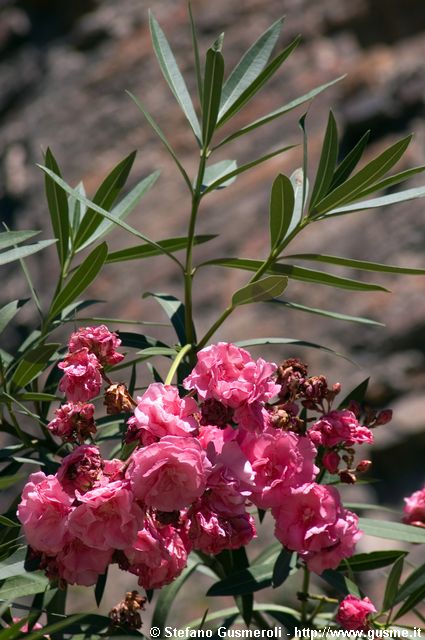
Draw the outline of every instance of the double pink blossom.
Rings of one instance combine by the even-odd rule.
[[[195,549],[203,551],[204,553],[217,554],[226,549],[237,549],[249,543],[256,535],[254,519],[247,512],[231,517],[227,516],[223,516],[204,505],[199,505],[198,508],[194,507],[188,514],[190,523],[189,534],[190,539]]]
[[[110,332],[108,328],[104,325],[88,327],[79,329],[71,335],[69,342],[69,352],[73,353],[85,348],[92,354],[94,354],[102,366],[109,365],[115,365],[122,361],[124,355],[117,352],[116,349],[121,345],[121,341],[118,337],[116,333]]]
[[[99,575],[104,574],[108,566],[112,560],[112,549],[104,549],[94,548],[85,544],[82,540],[76,538],[70,540],[61,550],[56,559],[58,573],[60,578],[70,584],[76,584],[84,586],[90,586],[96,584]]]
[[[344,410],[334,410],[323,416],[309,428],[308,434],[315,445],[322,445],[326,447],[332,447],[342,444],[350,447],[356,444],[368,443],[373,444],[373,434],[368,428],[360,424],[356,416],[352,411],[346,409]]]
[[[408,497],[404,499],[405,501],[403,521],[404,523],[422,527],[425,527],[425,486],[422,489],[415,492]]]
[[[192,397],[180,398],[177,388],[170,385],[164,385],[160,383],[153,383],[142,396],[137,398],[138,403],[134,412],[135,420],[137,427],[148,433],[144,437],[148,434],[154,439],[159,439],[167,435],[182,436],[191,436],[198,428],[198,423],[194,415],[199,411],[197,404]]]
[[[101,365],[96,356],[85,347],[77,351],[68,354],[65,360],[59,363],[58,366],[63,372],[63,376],[59,384],[59,389],[64,392],[68,400],[74,402],[85,402],[93,398],[98,395],[102,384],[102,377],[100,371]]]
[[[342,601],[339,606],[338,611],[336,616],[336,620],[344,630],[363,631],[369,629],[369,615],[377,612],[376,608],[368,597],[360,598],[354,595],[348,595]]]
[[[94,405],[80,402],[69,402],[60,406],[55,412],[55,418],[52,419],[47,426],[53,434],[61,438],[66,442],[71,442],[75,441],[82,442],[96,432],[96,426],[94,420]]]
[[[74,496],[76,490],[83,493],[89,490],[100,481],[104,464],[98,447],[91,445],[81,445],[62,460],[62,463],[57,473],[57,478],[63,487],[70,495]]]

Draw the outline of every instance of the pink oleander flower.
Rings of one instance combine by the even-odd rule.
[[[332,474],[337,474],[339,465],[341,459],[340,455],[335,451],[330,450],[326,452],[323,456],[322,462],[324,467],[328,472]]]
[[[127,476],[130,480],[134,496],[148,506],[156,508],[161,511],[172,511],[182,509],[201,496],[206,487],[207,475],[211,465],[204,450],[196,439],[174,436],[166,436],[159,441],[135,452],[127,472]]]
[[[246,403],[266,401],[270,399],[279,392],[280,386],[276,384],[271,377],[278,367],[273,363],[269,363],[260,358],[255,362],[247,351],[229,343],[221,342],[201,350],[198,354],[198,361],[192,372],[184,381],[184,388],[189,389],[195,389],[202,400],[214,399],[219,401],[226,406],[235,409]]]
[[[123,470],[125,465],[124,461],[115,458],[110,460],[104,460],[103,475],[107,477],[109,482],[112,482],[116,480],[123,480]]]
[[[365,631],[370,629],[368,619],[371,613],[376,613],[377,611],[371,600],[367,597],[362,599],[354,595],[347,595],[341,603],[340,603],[336,617],[336,621],[340,624],[343,629],[357,631]]]
[[[106,572],[107,567],[112,560],[112,549],[99,549],[88,546],[78,539],[73,539],[67,543],[57,556],[56,560],[60,578],[70,585],[75,584],[85,586],[90,586],[96,584],[98,577]]]
[[[58,367],[63,370],[64,374],[59,384],[59,389],[65,393],[69,401],[74,402],[85,402],[97,396],[100,390],[102,383],[102,377],[100,371],[101,365],[95,355],[89,352],[87,348],[83,348],[78,351],[67,354],[66,359],[58,364]]]
[[[214,452],[213,455],[220,454],[225,443],[229,442],[235,439],[238,432],[229,426],[224,429],[221,429],[215,426],[209,425],[207,426],[201,426],[198,433],[197,438],[203,449],[209,452],[210,450]]]
[[[61,438],[66,442],[72,442],[77,441],[81,443],[92,434],[96,433],[96,426],[94,420],[94,410],[95,408],[93,404],[86,404],[79,402],[69,402],[60,406],[55,412],[55,418],[49,422],[47,426],[53,434]]]
[[[241,447],[250,462],[255,473],[255,484],[251,499],[259,508],[278,507],[292,489],[313,481],[319,470],[314,463],[317,451],[308,438],[289,432],[271,429],[260,435],[249,434],[241,441]]]
[[[83,493],[93,488],[100,480],[102,476],[103,461],[97,446],[85,444],[78,447],[71,453],[63,459],[60,467],[56,475],[63,488],[74,497],[76,490]]]
[[[237,424],[239,429],[251,432],[261,433],[270,425],[271,421],[270,415],[259,401],[254,401],[254,402],[243,405],[234,410],[234,420]]]
[[[189,511],[188,516],[190,522],[189,533],[189,537],[193,545],[194,549],[200,550],[206,553],[215,555],[226,549],[237,549],[248,544],[256,535],[254,519],[245,511],[241,514],[232,517],[220,515],[201,503]]]
[[[208,477],[207,484],[207,489],[202,498],[203,503],[214,512],[218,512],[220,515],[229,517],[245,513],[245,503],[247,498],[250,497],[253,489],[253,482],[254,474],[251,466],[242,453],[236,443],[231,443],[231,450],[234,447],[238,448],[242,459],[237,461],[233,467],[228,466],[221,455],[217,457],[217,462],[214,466]],[[231,454],[227,457],[231,459],[232,453]]]
[[[78,539],[91,548],[103,550],[125,549],[136,536],[140,523],[143,518],[143,512],[134,500],[133,495],[129,488],[128,483],[118,480],[91,490],[81,495],[78,491],[76,495],[80,504],[75,508],[69,518],[68,529],[70,535]]]
[[[329,568],[333,569],[337,567],[341,560],[353,554],[355,545],[362,533],[357,529],[358,516],[343,508],[338,491],[333,487],[311,483],[294,489],[285,497],[280,506],[271,511],[276,521],[275,534],[279,541],[293,551],[297,551],[306,562],[309,569],[319,574]]]
[[[415,492],[405,499],[403,522],[414,526],[425,527],[425,485],[422,489]]]
[[[326,447],[332,447],[341,444],[348,446],[365,443],[372,444],[374,439],[372,433],[367,427],[360,425],[355,415],[352,411],[346,409],[344,410],[335,410],[323,416],[309,428],[308,434],[312,441],[317,445],[322,445]]]
[[[152,520],[147,518],[142,529],[138,531],[136,539],[131,546],[127,547],[124,552],[125,556],[119,562],[122,569],[127,570],[139,577],[138,584],[146,589],[157,589],[172,582],[182,571],[186,566],[188,554],[191,550],[191,546],[185,534],[170,525],[156,526]]]
[[[96,356],[102,366],[109,365],[113,365],[117,364],[123,360],[124,355],[115,351],[121,345],[121,341],[118,337],[116,333],[110,332],[108,328],[104,325],[81,328],[72,334],[69,340],[69,352],[74,353],[86,347],[91,354]]]
[[[198,428],[198,423],[194,415],[199,412],[197,404],[192,397],[180,398],[177,387],[153,382],[142,396],[137,398],[138,404],[134,411],[134,416],[138,427],[157,439],[170,435],[186,437],[192,436]]]
[[[73,499],[64,491],[56,476],[51,475],[47,476],[41,471],[31,475],[23,490],[21,502],[18,507],[17,513],[29,545],[35,550],[53,555],[62,549],[66,537],[68,517],[71,511]]]

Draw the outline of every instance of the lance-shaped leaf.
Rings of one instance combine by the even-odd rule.
[[[361,201],[340,207],[337,207],[326,213],[326,217],[347,214],[352,212],[384,207],[420,198],[425,197],[425,187],[419,187],[372,199],[365,201]]]
[[[233,173],[237,168],[237,162],[234,160],[223,160],[206,167],[204,174],[202,185],[202,191],[207,192],[216,188],[223,188],[228,186],[234,182],[236,178]],[[227,176],[231,173],[230,177]]]
[[[353,316],[319,308],[314,308],[288,301],[282,300],[271,300],[271,304],[280,304],[290,309],[322,316],[338,320],[380,326],[386,326],[381,323],[368,318],[357,316]]]
[[[363,198],[370,194],[375,192],[384,190],[406,181],[415,175],[421,173],[425,170],[425,166],[419,166],[395,174],[384,179],[374,183],[363,191],[358,194],[357,198]]]
[[[304,211],[303,194],[305,192],[307,198],[309,185],[308,179],[304,179],[304,172],[302,168],[299,168],[293,172],[290,178],[294,194],[294,205],[293,214],[289,225],[286,234],[287,237],[298,227],[302,219]]]
[[[305,94],[299,97],[279,108],[245,126],[223,139],[215,148],[216,149],[253,130],[287,113],[317,96],[326,89],[342,79],[345,76],[341,76],[330,82],[317,87]]]
[[[370,136],[370,131],[367,131],[353,148],[340,163],[335,170],[330,187],[331,191],[332,190],[344,182],[351,174],[353,170],[354,170],[363,154]]]
[[[227,186],[233,182],[238,175],[288,150],[292,149],[296,145],[290,145],[275,150],[257,159],[235,168],[217,179],[205,189],[204,193],[207,193],[215,189]]]
[[[359,527],[364,533],[375,537],[393,540],[416,543],[425,543],[425,529],[396,522],[391,522],[366,518],[359,518]]]
[[[22,299],[20,300],[16,300],[12,301],[4,306],[0,310],[0,333],[3,331],[19,310],[29,299]]]
[[[49,211],[51,219],[53,231],[58,240],[57,247],[59,257],[61,265],[63,265],[68,254],[69,246],[69,238],[70,232],[69,223],[68,202],[66,193],[63,188],[48,175],[45,175],[45,188]],[[57,176],[61,177],[61,173],[58,165],[50,149],[48,148],[45,155],[45,159],[46,167],[50,169]]]
[[[358,195],[368,187],[376,182],[395,165],[405,152],[411,140],[411,134],[405,138],[392,145],[345,182],[336,188],[316,204],[315,211],[319,214],[323,214],[337,207],[355,200]]]
[[[160,175],[160,171],[155,171],[139,182],[117,205],[112,208],[111,213],[116,219],[125,220],[134,209],[140,200],[150,189],[154,184]],[[94,232],[86,242],[81,245],[77,250],[80,251],[109,233],[114,227],[116,223],[102,217],[102,221]]]
[[[263,564],[258,564],[236,572],[232,575],[223,579],[213,584],[208,591],[206,596],[223,596],[230,595],[234,596],[248,594],[258,591],[271,586],[273,575],[273,563],[268,562]]]
[[[218,122],[218,127],[222,126],[227,121],[232,117],[258,92],[275,73],[280,68],[283,63],[297,47],[301,39],[299,35],[260,72],[258,76],[252,81],[227,110],[225,114],[221,116]]]
[[[293,259],[327,263],[328,264],[332,264],[349,267],[356,269],[375,272],[393,273],[411,275],[425,275],[425,269],[420,269],[381,264],[373,262],[319,254],[295,254],[288,256],[282,256],[281,259]]]
[[[202,104],[203,98],[203,84],[201,67],[197,32],[190,0],[188,3],[188,9],[191,28],[192,44],[194,55],[195,67],[199,100],[200,104]]]
[[[394,605],[402,572],[403,571],[404,557],[400,557],[394,564],[388,577],[384,595],[382,610],[387,610]]]
[[[288,282],[287,277],[277,276],[268,276],[266,277],[251,283],[249,283],[234,293],[232,297],[232,306],[238,306],[246,304],[269,300],[282,294],[286,287]]]
[[[62,289],[54,299],[48,317],[53,318],[60,313],[63,309],[74,301],[93,281],[101,269],[106,259],[108,251],[106,243],[102,243],[91,252],[75,271]]]
[[[49,585],[49,581],[42,572],[34,572],[34,573],[11,577],[4,581],[4,582],[0,588],[0,600],[11,600],[22,597],[44,592]]]
[[[216,127],[220,103],[224,71],[224,60],[220,50],[220,39],[207,51],[203,89],[202,116],[202,144],[206,149],[210,142]]]
[[[6,248],[17,245],[31,238],[40,233],[40,231],[5,231],[0,233],[0,250],[6,249]]]
[[[0,253],[0,265],[3,265],[24,258],[37,252],[57,242],[55,239],[40,241],[34,244],[26,245],[22,247],[19,247]]]
[[[315,343],[298,339],[277,337],[268,337],[264,338],[255,338],[235,342],[236,345],[243,348],[264,345],[288,345],[288,344],[302,347],[313,348],[324,351],[325,352],[342,358],[350,362],[352,362],[348,357],[335,351],[332,349],[322,345]]]
[[[185,114],[198,141],[201,141],[201,133],[198,120],[184,79],[179,69],[172,51],[164,33],[152,12],[149,12],[149,21],[153,47],[163,75],[176,99]]]
[[[221,99],[219,116],[220,118],[225,115],[227,111],[258,76],[266,65],[270,57],[272,51],[278,39],[283,23],[283,18],[280,18],[269,27],[246,52],[233,70],[224,84]]]
[[[407,551],[393,550],[380,551],[357,554],[343,560],[337,568],[338,571],[347,571],[347,564],[353,572],[358,572],[374,570],[393,564],[398,560],[403,558],[407,555]]]
[[[418,604],[423,603],[425,599],[425,585],[418,589],[409,596],[397,612],[393,619],[393,622],[399,618],[403,616],[414,608]]]
[[[80,203],[77,199],[69,195],[68,198],[68,204],[69,222],[72,232],[72,236],[75,237],[80,223],[84,216],[86,212],[86,207]],[[85,188],[83,182],[81,182],[76,186],[76,190],[80,192],[84,196],[86,195]]]
[[[30,383],[33,379],[37,377],[42,370],[46,368],[52,356],[60,346],[60,344],[45,344],[30,350],[23,356],[12,377],[12,383],[19,387],[23,387]]]
[[[293,265],[287,265],[276,263],[269,267],[268,272],[275,275],[284,275],[292,279],[345,289],[361,291],[389,291],[380,285],[370,283],[366,283],[352,279],[333,275],[328,273],[300,267]],[[214,265],[251,271],[257,271],[263,264],[261,261],[236,258],[224,258],[213,260],[203,263],[198,267],[210,265]]]
[[[413,571],[401,586],[399,590],[395,599],[395,603],[399,603],[411,595],[419,589],[422,589],[425,585],[425,564],[423,564]]]
[[[330,111],[326,130],[325,134],[318,168],[314,185],[312,191],[310,206],[310,210],[314,210],[315,204],[323,198],[328,193],[333,177],[338,155],[338,133],[335,118],[331,110]]]
[[[93,198],[93,202],[108,211],[109,211],[125,184],[134,161],[136,155],[136,151],[134,151],[115,166],[102,183]],[[75,248],[77,249],[87,244],[87,240],[92,236],[104,219],[103,217],[92,209],[88,209],[78,228],[74,243]]]
[[[151,623],[153,627],[157,627],[162,630],[165,626],[169,614],[173,603],[180,590],[197,567],[199,563],[195,563],[190,566],[186,567],[179,577],[170,584],[162,589],[161,590],[157,600]]]
[[[295,199],[292,184],[289,178],[282,174],[279,174],[273,183],[270,200],[270,236],[272,249],[277,249],[285,237],[291,222],[294,210]]]
[[[113,252],[108,254],[106,261],[106,263],[112,263],[146,258],[154,256],[161,255],[163,251],[148,244],[144,244]],[[171,252],[175,252],[186,248],[188,243],[188,237],[177,237],[158,241],[158,244],[161,248]],[[216,235],[200,235],[194,237],[193,244],[196,245],[204,243],[216,237]]]
[[[172,295],[164,293],[156,293],[146,292],[143,296],[144,298],[152,296],[161,306],[174,327],[177,336],[181,345],[185,345],[187,342],[185,328],[185,309],[183,303]]]

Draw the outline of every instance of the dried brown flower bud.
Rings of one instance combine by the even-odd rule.
[[[392,420],[393,413],[391,409],[386,409],[379,412],[376,418],[374,426],[384,425],[388,423]]]
[[[347,484],[355,484],[357,480],[355,473],[351,470],[350,469],[346,469],[339,472],[339,477],[341,482]]]
[[[107,414],[111,415],[118,414],[123,412],[130,413],[133,411],[135,404],[127,388],[124,384],[116,384],[112,384],[106,389],[104,399],[104,404],[107,408]]]
[[[113,626],[123,626],[131,630],[141,629],[142,621],[139,611],[144,609],[144,605],[146,601],[145,597],[140,595],[137,591],[126,592],[125,599],[117,604],[109,613]]]
[[[211,398],[204,401],[201,405],[201,415],[200,424],[203,426],[213,425],[218,427],[224,429],[232,422],[234,410],[231,408],[226,406],[216,399]]]

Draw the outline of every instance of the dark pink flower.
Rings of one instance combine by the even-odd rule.
[[[403,500],[405,501],[403,521],[404,523],[422,527],[425,527],[425,486],[424,488],[415,492],[411,495]]]
[[[53,434],[61,438],[66,442],[72,442],[74,441],[83,442],[92,434],[96,433],[96,426],[94,420],[94,410],[95,408],[93,404],[86,404],[79,402],[70,402],[60,406],[55,412],[55,418],[49,422],[47,426]]]
[[[64,374],[59,384],[59,389],[64,392],[68,400],[74,402],[85,402],[97,396],[100,390],[102,383],[102,377],[100,371],[101,365],[95,355],[89,352],[87,348],[83,348],[78,351],[68,354],[63,362],[58,363],[58,367],[63,370]]]
[[[255,362],[247,351],[229,343],[221,342],[201,350],[198,354],[198,361],[192,372],[184,381],[184,388],[189,389],[195,389],[202,400],[213,399],[220,401],[224,405],[235,409],[246,403],[251,403],[255,401],[267,401],[279,392],[280,388],[271,378],[277,367],[274,363],[269,363],[260,358]]]
[[[191,436],[198,428],[198,423],[194,416],[199,410],[197,404],[193,398],[189,397],[180,398],[177,387],[155,383],[149,386],[143,396],[137,398],[138,403],[134,413],[137,426],[150,434],[153,438],[158,439],[168,435],[183,436]]]
[[[322,462],[324,467],[328,472],[332,474],[337,474],[339,465],[341,459],[339,455],[336,451],[331,451],[326,452],[323,456]]]
[[[147,518],[142,529],[138,531],[135,541],[124,550],[125,562],[121,563],[121,568],[125,569],[139,577],[138,584],[146,589],[156,589],[172,582],[182,571],[186,567],[187,557],[191,547],[184,533],[169,525],[157,527],[151,519]]]
[[[91,354],[96,356],[102,366],[118,364],[125,356],[115,351],[122,344],[116,333],[113,333],[104,325],[90,327],[81,328],[72,334],[69,341],[69,352],[74,353],[86,347]]]
[[[76,489],[81,493],[83,493],[91,489],[94,485],[99,483],[102,475],[103,461],[98,448],[93,445],[81,445],[62,460],[61,466],[57,472],[57,478],[64,489],[74,497]]]
[[[316,450],[308,438],[299,436],[291,432],[281,431],[272,429],[260,435],[249,434],[241,441],[241,447],[250,462],[255,475],[255,483],[251,500],[259,507],[265,509],[272,506],[279,506],[285,498],[285,496],[291,489],[313,481],[319,470],[314,464]]]
[[[340,603],[336,617],[336,621],[340,624],[343,629],[347,630],[360,631],[369,629],[368,619],[370,614],[377,611],[370,599],[366,597],[362,599],[354,595],[347,595],[341,603]]]
[[[317,445],[322,445],[326,447],[331,447],[342,444],[345,446],[351,446],[355,444],[369,443],[373,443],[373,434],[368,428],[359,424],[358,420],[353,412],[346,409],[332,411],[325,415],[312,425],[308,432],[309,438]]]
[[[44,552],[53,555],[62,549],[67,532],[67,522],[72,506],[73,499],[64,491],[56,476],[51,475],[47,476],[41,471],[31,475],[22,493],[22,498],[17,511],[18,518],[22,524],[25,535],[29,544],[34,550]]]
[[[333,487],[311,483],[294,489],[285,497],[280,506],[273,509],[272,513],[276,520],[275,534],[279,541],[293,551],[297,551],[306,562],[309,569],[319,574],[329,568],[335,569],[342,559],[353,554],[356,543],[362,534],[357,528],[358,516],[344,509],[341,503],[338,491]]]
[[[248,544],[256,535],[254,519],[246,512],[230,517],[223,516],[213,511],[206,506],[199,505],[190,510],[188,516],[190,523],[189,536],[194,548],[210,554],[217,554],[226,549],[237,549]]]
[[[100,575],[104,574],[108,565],[112,559],[112,550],[93,548],[84,544],[80,539],[73,539],[67,543],[57,556],[57,565],[60,577],[69,584],[75,584],[85,586],[90,586],[96,584],[97,580]]]
[[[196,439],[174,436],[166,436],[159,441],[135,452],[127,472],[135,497],[146,505],[162,511],[172,511],[184,508],[201,496],[206,486],[207,474],[211,466],[203,449]]]

